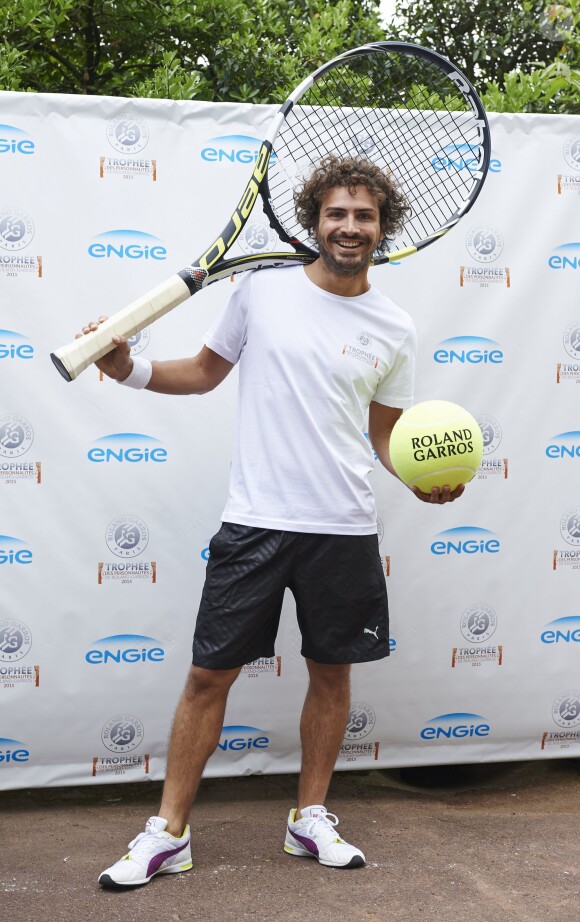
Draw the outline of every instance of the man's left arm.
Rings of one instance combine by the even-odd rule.
[[[391,462],[389,449],[391,433],[395,424],[403,412],[401,409],[395,408],[372,401],[369,408],[369,439],[382,465],[399,479]],[[445,486],[440,490],[436,487],[428,494],[422,492],[416,488],[411,489],[418,499],[424,502],[436,504],[442,504],[453,501],[461,496],[464,491],[464,485],[460,484],[455,490],[451,491],[449,487]]]

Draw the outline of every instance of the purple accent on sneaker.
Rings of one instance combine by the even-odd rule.
[[[176,855],[187,847],[188,841],[178,847],[168,851],[159,853],[152,858],[147,869],[146,875],[148,878],[158,871],[163,862],[169,858]]]
[[[293,830],[289,827],[289,831],[292,836],[313,854],[318,857],[319,853],[316,843],[312,840],[304,836],[300,835]]]

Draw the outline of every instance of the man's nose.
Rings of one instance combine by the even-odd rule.
[[[343,220],[343,227],[346,232],[351,234],[356,232],[357,228],[357,223],[356,218],[354,214],[346,214]]]

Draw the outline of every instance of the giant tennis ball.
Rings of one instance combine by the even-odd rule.
[[[481,463],[483,452],[483,437],[479,426],[474,417],[459,405],[446,401],[435,400],[418,403],[403,413],[393,428],[390,441],[390,455],[393,466],[399,478],[411,488],[416,487],[424,493],[430,493],[433,487],[449,486],[452,490],[460,484],[470,481],[474,476]]]

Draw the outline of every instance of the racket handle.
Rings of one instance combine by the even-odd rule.
[[[163,283],[128,305],[99,325],[98,330],[82,336],[51,353],[51,359],[58,370],[67,381],[73,380],[90,365],[115,348],[115,344],[111,342],[113,335],[120,335],[126,338],[131,337],[190,297],[192,293],[183,279],[178,275],[174,275]]]

